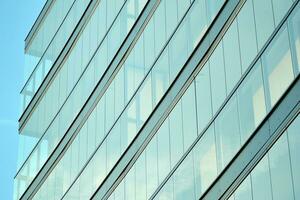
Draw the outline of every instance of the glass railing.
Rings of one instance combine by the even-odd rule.
[[[50,155],[67,130],[99,80],[107,68],[107,64],[111,61],[118,49],[133,25],[134,22],[143,8],[146,2],[142,0],[137,3],[130,1],[130,3],[117,0],[113,1],[102,0],[83,31],[74,48],[50,87],[33,114],[22,131],[28,131],[20,135],[23,139],[24,144],[36,144],[27,149],[33,149],[23,165],[22,165],[15,178],[15,183],[19,189],[17,192],[19,197],[23,193]],[[122,33],[119,29],[121,24],[126,25]],[[41,126],[46,128],[45,132],[41,131]],[[50,124],[47,128],[46,116]],[[37,142],[27,142],[40,138]],[[87,51],[80,53],[82,48]],[[99,42],[101,46],[95,47]],[[106,12],[106,8],[109,8],[109,12]],[[116,34],[120,34],[117,39]],[[32,119],[34,116],[37,121]],[[91,61],[87,60],[92,57]],[[110,39],[114,36],[114,40]]]
[[[57,0],[53,5],[49,14],[45,21],[32,42],[28,48],[25,53],[25,66],[26,72],[25,79],[26,81],[21,91],[22,109],[25,110],[41,84],[65,45],[70,36],[74,30],[85,10],[89,4],[89,0],[79,1],[80,0],[75,0],[73,4],[71,0]],[[60,24],[56,23],[62,18],[61,13],[67,12],[68,11],[63,19]],[[69,5],[70,10],[66,9]],[[57,28],[55,29],[51,25]],[[58,27],[55,26],[61,25]]]
[[[104,97],[101,98],[96,107],[85,123],[67,151],[38,192],[36,198],[43,198],[47,193],[47,186],[55,187],[55,185],[70,185],[70,174],[72,174],[71,180],[80,172],[80,177],[76,178],[76,182],[72,184],[63,198],[66,199],[79,198],[88,198],[100,184],[108,171],[112,168],[121,153],[129,144],[141,126],[152,111],[152,102],[156,104],[162,96],[170,83],[168,74],[171,73],[171,79],[174,79],[186,59],[201,38],[207,28],[206,15],[205,11],[206,7],[205,3],[194,3],[191,9],[189,1],[180,1],[172,7],[168,7],[168,1],[161,1],[157,9],[124,64],[107,90]],[[211,11],[208,17],[210,22],[220,8],[223,2],[216,3],[207,3]],[[184,15],[184,18],[176,32],[172,35],[172,39],[167,41],[166,36],[169,37],[180,20]],[[185,55],[182,61],[174,60],[180,57],[175,55],[175,53]],[[58,182],[53,181],[56,176],[65,177]],[[165,64],[169,62],[175,65],[172,70]],[[87,164],[87,168],[82,168],[92,155],[92,160]],[[160,50],[166,41],[168,42],[163,51]],[[158,33],[154,31],[157,26],[160,30]],[[181,8],[186,8],[178,12],[177,6]],[[168,62],[169,52],[173,54]],[[70,169],[71,173],[66,173],[65,169]],[[190,10],[186,16],[184,10]],[[94,183],[88,185],[86,181]],[[121,147],[117,145],[120,141]],[[106,158],[106,147],[108,156]],[[204,12],[197,12],[204,9]],[[156,88],[151,87],[152,83]],[[189,33],[194,33],[187,37]],[[180,52],[176,51],[180,48]]]

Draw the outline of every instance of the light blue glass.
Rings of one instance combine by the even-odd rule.
[[[266,114],[266,107],[264,89],[262,76],[262,72],[260,62],[258,62],[249,73],[243,82],[240,86],[237,97],[238,100],[239,118],[241,133],[241,140],[243,144],[249,136],[260,123]]]
[[[197,136],[197,121],[196,123],[197,117],[196,113],[195,94],[195,88],[193,83],[187,90],[182,98],[182,114],[183,126],[183,130],[184,142],[183,140],[184,146],[184,151],[185,151],[189,148],[196,138]]]
[[[299,149],[300,143],[300,136],[299,132],[300,126],[300,116],[298,115],[294,121],[292,123],[287,130],[288,136],[288,141],[290,153],[291,167],[293,177],[293,181],[294,189],[295,199],[299,199],[300,197],[300,170],[299,172],[300,166],[300,159],[299,155],[300,151]]]
[[[136,186],[134,187],[138,188],[136,191],[135,195],[136,199],[146,199],[146,190],[147,192],[146,186],[147,188],[146,179],[146,161],[145,156],[146,155],[142,154],[141,155],[138,160],[137,160],[135,165],[136,169]]]
[[[251,179],[249,175],[241,184],[235,192],[234,195],[234,199],[237,200],[252,200],[252,196]]]
[[[274,13],[275,23],[277,25],[279,24],[281,20],[285,15],[291,6],[293,2],[293,0],[272,0]]]
[[[174,182],[174,199],[176,200],[191,199],[196,199],[195,196],[194,176],[193,159],[193,155],[189,154],[175,172],[173,176]]]
[[[215,141],[214,125],[212,125],[202,137],[197,145],[193,150],[194,161],[194,165],[195,189],[196,197],[198,200],[212,182],[217,174],[216,148]]]
[[[200,71],[195,80],[196,88],[197,110],[197,114],[198,134],[200,134],[211,118],[212,116],[212,107],[210,83],[210,76],[208,64],[204,65],[202,70]]]
[[[135,198],[135,194],[137,189],[138,189],[140,188],[136,188],[135,182],[136,178],[135,174],[135,170],[131,170],[126,177],[124,184],[125,182],[125,195],[124,195],[126,199],[130,199],[134,200]],[[120,188],[122,188],[123,181],[120,185]],[[119,199],[118,197],[117,199]]]
[[[224,60],[225,66],[226,81],[227,93],[229,93],[233,88],[236,84],[239,79],[240,79],[241,73],[240,51],[238,36],[238,32],[237,21],[235,20],[231,25],[224,36],[223,41]]]
[[[296,8],[289,21],[290,22],[289,25],[290,30],[289,33],[291,37],[291,45],[295,54],[296,60],[296,64],[298,67],[298,74],[300,71],[300,24],[300,13],[299,4]]]
[[[210,72],[211,80],[211,85],[212,101],[213,115],[218,110],[220,106],[223,102],[226,96],[226,88],[225,73],[223,55],[223,46],[221,42],[216,48],[209,61]]]
[[[158,182],[161,183],[167,175],[170,170],[170,162],[171,164],[170,155],[170,144],[169,121],[167,118],[156,134],[157,134],[158,146],[158,152],[160,156],[158,156]]]
[[[258,49],[261,49],[273,31],[275,27],[274,21],[272,8],[272,4],[271,0],[253,0],[255,17],[256,28],[258,47]]]
[[[183,136],[182,117],[182,106],[181,101],[177,103],[177,104],[172,111],[172,112],[169,117],[170,121],[170,137],[171,157],[171,169],[176,164],[182,155],[184,151],[183,140]]]
[[[253,198],[255,200],[263,199],[267,200],[271,200],[272,198],[271,182],[270,177],[269,169],[268,156],[267,156],[262,159],[251,173],[252,178],[252,182]]]
[[[146,165],[147,171],[146,169],[147,179],[147,199],[149,199],[154,191],[155,191],[158,185],[158,162],[157,158],[158,154],[157,145],[157,136],[155,135],[154,137],[148,145],[146,149]]]
[[[276,142],[272,147],[269,153],[270,170],[273,195],[273,200],[289,199],[293,199],[293,191],[292,178],[290,162],[289,156],[289,152],[287,140],[287,135],[285,132]]]
[[[272,107],[286,89],[294,78],[292,63],[287,29],[285,25],[280,31],[280,32],[274,39],[270,46],[266,50],[262,58],[262,63],[263,73],[265,77],[265,81],[268,85],[270,96],[270,103]]]
[[[224,168],[236,153],[240,147],[240,131],[238,113],[237,102],[235,94],[230,101],[226,105],[223,109],[219,116],[217,117],[216,122],[215,128],[216,134],[216,145],[219,158],[218,159],[218,166],[222,169]]]

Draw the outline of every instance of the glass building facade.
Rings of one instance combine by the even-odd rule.
[[[300,199],[300,117],[300,5],[299,0],[48,0],[25,40],[26,69],[24,86],[21,91],[23,111],[19,120],[19,149],[18,170],[15,177],[14,199],[108,199],[112,200],[169,199],[247,199],[251,200],[270,199]]]

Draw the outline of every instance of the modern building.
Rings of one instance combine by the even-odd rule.
[[[26,82],[21,92],[23,111],[19,121],[19,133],[20,137],[18,170],[15,177],[14,199],[24,199],[59,200],[64,199],[125,199],[129,200],[152,199],[229,199],[242,200],[281,199],[300,199],[300,38],[300,0],[48,0],[25,40],[26,68]]]

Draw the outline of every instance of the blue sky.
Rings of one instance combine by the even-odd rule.
[[[24,50],[24,40],[26,36],[38,15],[46,0],[0,0],[0,199],[7,200],[12,199],[13,189],[13,178],[16,172],[16,167],[18,144],[18,135],[17,131],[18,123],[18,119],[20,115],[20,97],[19,92],[23,84]]]

